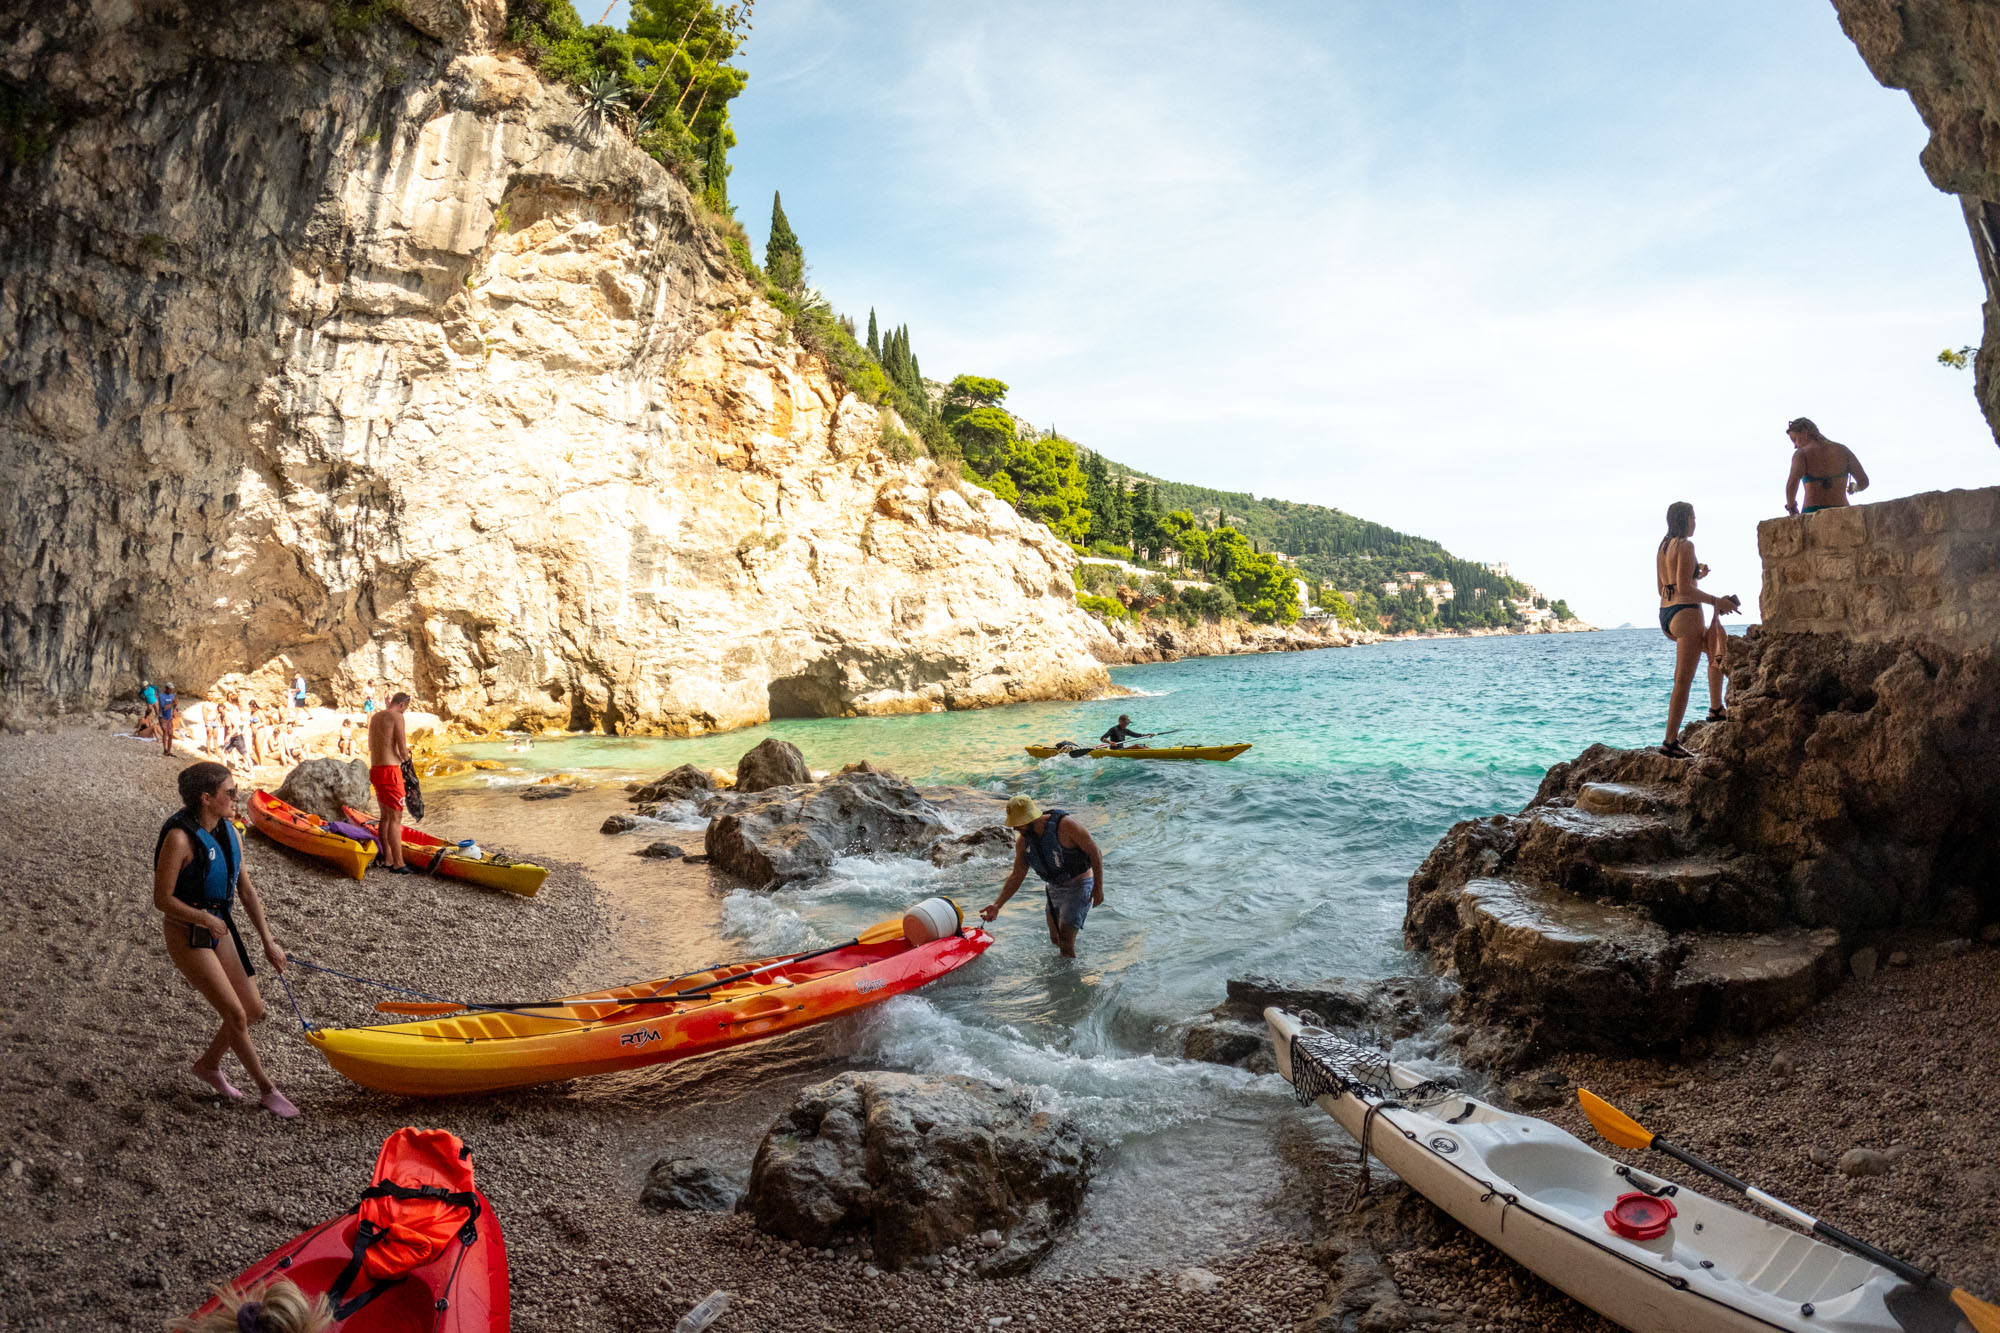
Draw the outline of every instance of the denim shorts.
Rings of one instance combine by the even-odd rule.
[[[1081,929],[1089,913],[1094,884],[1093,877],[1087,874],[1073,884],[1063,886],[1045,885],[1046,911],[1051,921],[1060,929]]]

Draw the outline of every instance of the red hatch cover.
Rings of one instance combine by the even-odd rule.
[[[1670,1200],[1632,1191],[1619,1197],[1612,1208],[1603,1214],[1606,1225],[1618,1236],[1640,1241],[1657,1239],[1665,1234],[1678,1212]]]

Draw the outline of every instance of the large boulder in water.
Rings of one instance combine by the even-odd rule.
[[[637,803],[649,803],[690,798],[713,790],[716,786],[714,778],[707,772],[691,764],[683,765],[636,789],[628,795],[628,800]]]
[[[745,1204],[762,1230],[819,1248],[849,1236],[869,1241],[877,1261],[891,1268],[974,1241],[974,1264],[984,1276],[1024,1273],[1051,1246],[1082,1205],[1094,1154],[1074,1116],[1037,1109],[1029,1093],[1016,1085],[960,1076],[929,1076],[884,1072],[849,1072],[803,1090],[766,1136],[753,1163]]]
[[[804,784],[812,781],[811,773],[798,747],[788,742],[772,737],[761,742],[739,759],[735,787],[736,791],[745,793],[761,791],[776,787]]]
[[[373,800],[365,759],[345,761],[332,757],[307,759],[291,770],[274,794],[290,805],[329,820],[346,820],[343,804],[373,811]]]
[[[719,799],[719,808],[706,829],[705,850],[716,866],[765,890],[825,874],[838,856],[876,854],[924,855],[941,836],[952,833],[941,808],[908,785],[882,773],[845,772],[816,784],[790,786]]]

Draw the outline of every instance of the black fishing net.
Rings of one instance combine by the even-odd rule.
[[[1291,1079],[1296,1099],[1303,1105],[1309,1105],[1322,1095],[1352,1093],[1366,1103],[1389,1103],[1419,1108],[1460,1095],[1457,1088],[1429,1079],[1407,1088],[1395,1085],[1386,1054],[1351,1043],[1327,1032],[1303,1030],[1293,1036],[1290,1043]]]

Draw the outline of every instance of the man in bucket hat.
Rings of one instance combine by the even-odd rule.
[[[1102,855],[1091,835],[1063,809],[1052,809],[1044,813],[1030,797],[1016,796],[1008,802],[1006,817],[1008,828],[1018,831],[1014,865],[996,900],[979,912],[982,919],[990,923],[1019,888],[1031,866],[1045,884],[1046,914],[1050,937],[1064,957],[1074,958],[1076,937],[1091,908],[1104,902]]]

